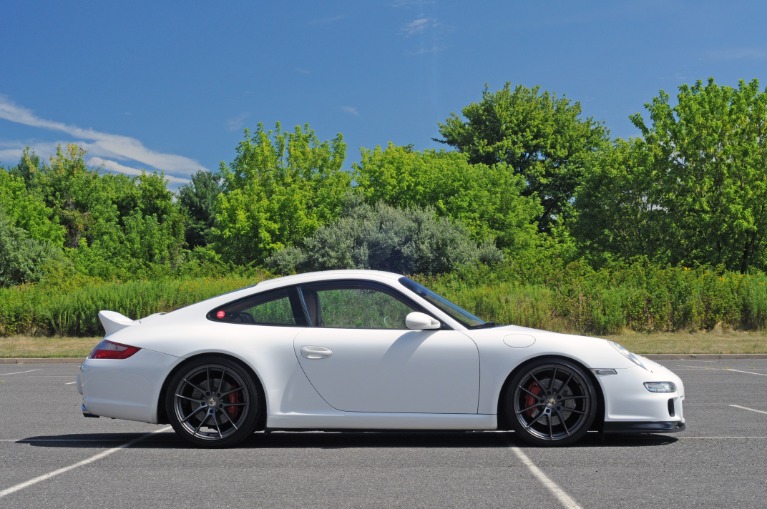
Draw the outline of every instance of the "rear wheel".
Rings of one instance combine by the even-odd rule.
[[[186,365],[173,376],[169,383],[165,401],[167,414],[171,424],[178,435],[196,445],[204,447],[224,447],[237,444],[254,432],[260,409],[259,392],[250,374],[239,364],[227,358],[221,357],[210,357],[195,360]]]
[[[593,384],[584,370],[572,362],[561,359],[547,359],[543,358],[530,364],[514,376],[507,387],[505,406],[507,420],[517,436],[527,443],[546,446],[565,445],[576,442],[586,434],[595,419],[597,407],[597,400]]]

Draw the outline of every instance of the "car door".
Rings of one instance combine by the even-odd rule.
[[[415,331],[406,329],[405,318],[409,312],[424,310],[393,289],[377,283],[362,281],[346,281],[301,286],[300,291],[311,326],[300,331],[294,339],[294,349],[300,365],[310,382],[324,400],[335,409],[352,412],[443,413],[477,413],[479,383],[479,361],[477,348],[472,340],[462,332],[444,329]]]

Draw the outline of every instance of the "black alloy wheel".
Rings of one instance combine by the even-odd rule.
[[[258,390],[250,374],[239,364],[225,357],[209,357],[194,360],[175,373],[169,384],[165,399],[166,411],[172,426],[177,434],[186,440],[198,446],[213,448],[232,446],[242,441],[254,432],[261,407]]]
[[[589,376],[576,364],[563,359],[542,358],[528,365],[514,376],[507,387],[505,406],[508,423],[519,438],[530,444],[542,446],[568,445],[576,442],[584,436],[594,421],[598,405],[594,386]]]

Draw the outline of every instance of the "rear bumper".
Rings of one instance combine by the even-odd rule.
[[[82,364],[76,389],[82,394],[82,412],[85,417],[99,416],[153,423],[157,422],[159,394],[166,374],[179,359],[175,357],[146,349],[142,349],[130,358],[121,360],[107,359],[88,359]]]

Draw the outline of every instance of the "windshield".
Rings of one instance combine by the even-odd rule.
[[[481,328],[495,325],[491,322],[486,322],[455,304],[418,283],[406,277],[402,277],[399,281],[404,286],[437,307],[442,311],[446,313],[452,318],[468,328]]]

